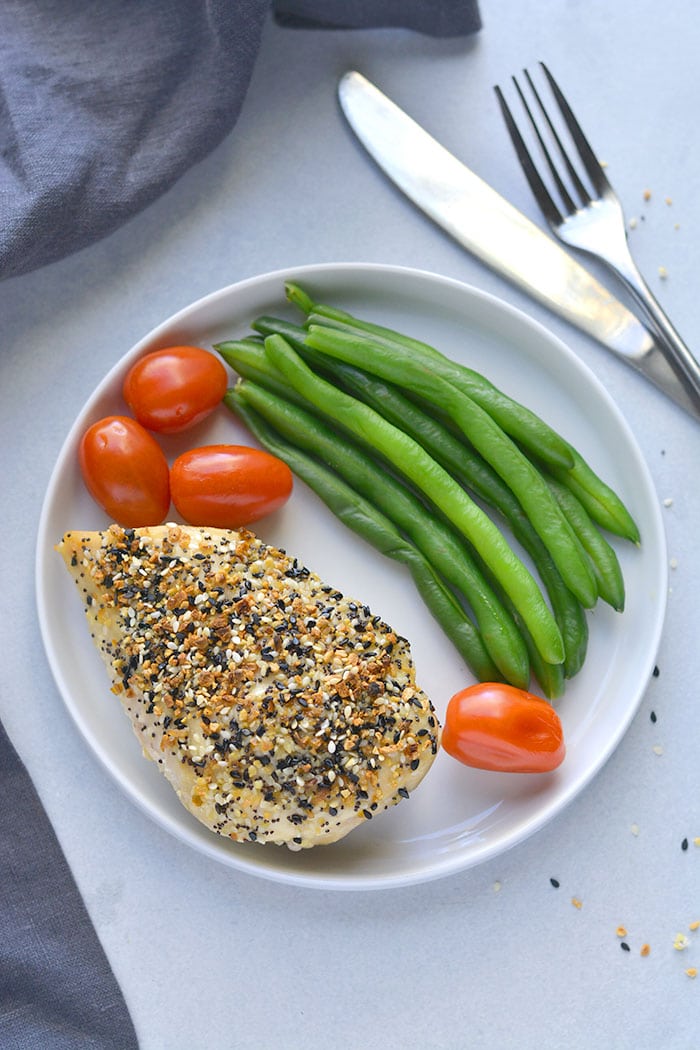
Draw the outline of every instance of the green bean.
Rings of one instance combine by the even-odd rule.
[[[551,701],[561,698],[565,690],[565,680],[566,676],[565,665],[549,663],[543,660],[533,639],[517,612],[514,612],[514,619],[520,630],[529,654],[532,672],[546,698]]]
[[[240,376],[255,382],[280,396],[293,400],[302,405],[308,404],[305,399],[295,392],[272,364],[265,352],[263,343],[250,340],[231,340],[215,344],[215,348],[231,368]]]
[[[617,611],[623,611],[625,602],[625,592],[623,576],[616,552],[597,528],[583,506],[569,488],[557,481],[550,479],[549,485],[590,558],[597,584],[600,597]]]
[[[356,336],[312,325],[307,336],[307,345],[365,369],[391,382],[396,382],[436,401],[448,412],[482,456],[499,474],[517,497],[531,522],[550,552],[566,584],[584,606],[591,608],[598,598],[594,577],[588,563],[581,555],[572,529],[540,473],[486,412],[468,397],[435,372],[425,360],[417,360],[408,353],[396,350],[386,353],[376,348],[370,354]]]
[[[617,495],[593,470],[580,454],[573,447],[574,465],[570,470],[561,470],[550,465],[545,468],[574,494],[585,508],[592,519],[600,526],[613,534],[637,544],[641,541],[637,525],[626,507]]]
[[[312,314],[307,318],[306,327],[326,327],[351,335],[364,344],[368,352],[377,349],[386,353],[399,352],[427,364],[440,376],[465,393],[496,421],[503,430],[524,447],[544,461],[560,467],[569,467],[574,464],[568,443],[533,412],[507,395],[479,373],[450,359],[432,347],[418,351],[416,341],[409,341],[395,333],[390,336],[367,332],[350,323],[323,315]]]
[[[342,376],[346,387],[415,439],[461,483],[499,514],[507,523],[514,536],[531,557],[548,594],[554,615],[561,632],[565,648],[564,671],[568,678],[575,676],[582,667],[587,650],[588,626],[585,613],[580,603],[565,585],[547,549],[530,523],[520,504],[498,475],[471,449],[460,442],[448,431],[393,387],[363,373],[352,376],[345,370]]]
[[[287,297],[303,310],[307,317],[306,325],[325,324],[356,334],[388,351],[397,347],[422,357],[427,357],[440,374],[466,393],[496,420],[505,432],[545,461],[563,467],[573,466],[573,459],[567,442],[533,412],[507,395],[477,371],[452,360],[431,345],[404,335],[398,331],[360,319],[347,312],[322,304],[313,304],[311,299],[298,285],[288,282],[285,286]]]
[[[565,585],[547,549],[532,526],[518,501],[494,470],[470,448],[458,440],[439,423],[425,413],[393,386],[347,365],[340,373],[344,387],[420,443],[431,456],[451,473],[453,477],[501,515],[512,531],[514,536],[531,557],[548,594],[554,615],[561,632],[565,648],[564,669],[567,678],[574,677],[584,664],[589,632],[585,613],[580,603]]]
[[[307,330],[300,326],[282,319],[268,315],[261,315],[252,322],[253,329],[264,337],[274,334],[280,335],[316,370],[322,370],[330,377],[334,371],[336,362],[330,359],[325,355],[309,346],[306,341]]]
[[[532,634],[544,658],[554,664],[564,659],[563,644],[559,630],[534,578],[510,547],[497,527],[445,470],[430,457],[419,444],[368,407],[314,374],[301,358],[281,336],[273,335],[264,340],[266,352],[294,388],[325,414],[333,418],[352,433],[369,442],[436,505],[474,546],[495,578],[510,597]]]
[[[466,613],[420,552],[402,537],[389,520],[358,495],[352,488],[315,460],[283,440],[247,403],[237,390],[233,389],[226,394],[226,404],[238,414],[261,445],[286,462],[296,475],[306,483],[344,524],[381,553],[407,566],[424,603],[474,674],[481,681],[500,681],[500,675],[488,653],[478,632]]]
[[[316,456],[329,466],[405,534],[446,582],[462,594],[471,608],[484,643],[501,674],[513,685],[526,688],[529,681],[529,661],[527,648],[512,617],[506,610],[479,568],[466,545],[441,521],[429,515],[424,504],[407,488],[345,436],[341,437],[315,415],[249,381],[240,381],[236,388],[238,395],[293,445]]]
[[[638,544],[640,540],[638,528],[628,510],[617,494],[599,478],[574,447],[565,442],[568,452],[559,446],[560,463],[557,467],[556,457],[542,456],[536,445],[527,439],[521,444],[530,450],[535,458],[547,463],[557,478],[569,487],[584,505],[595,522],[612,533]],[[383,326],[368,322],[340,309],[323,304],[314,303],[310,296],[297,285],[289,281],[285,286],[287,298],[301,309],[308,318],[317,313],[322,322],[352,328],[369,336],[396,342],[415,353],[433,355],[438,352],[430,345]],[[458,369],[464,367],[452,362]]]
[[[427,357],[440,369],[442,375],[461,389],[491,414],[504,431],[547,462],[564,467],[573,466],[573,459],[567,442],[535,413],[507,395],[480,373],[449,358],[432,345],[408,336],[398,331],[357,317],[348,312],[325,304],[315,303],[301,287],[288,281],[285,286],[286,297],[307,315],[306,326],[313,324],[325,324],[366,337],[387,350],[397,346],[420,356]]]
[[[338,322],[350,326],[369,335],[373,335],[390,340],[399,341],[402,345],[419,353],[436,355],[440,353],[429,344],[384,326],[365,320],[339,308],[326,304],[314,302],[308,294],[299,286],[291,282],[286,282],[285,287],[286,298],[299,308],[308,318],[313,314],[325,320]]]
[[[307,292],[294,282],[288,282],[284,283],[285,294],[288,300],[296,305],[303,313],[308,314],[314,310],[315,306],[314,302]]]

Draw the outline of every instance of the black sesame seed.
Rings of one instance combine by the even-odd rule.
[[[687,851],[689,843],[687,838],[684,838],[681,844],[681,848],[683,851]]]
[[[650,719],[652,723],[656,723],[657,722],[657,718],[656,713],[652,710],[650,714]]]
[[[624,941],[623,940],[620,944],[621,949],[626,952],[630,952],[630,947],[628,943]]]
[[[660,673],[659,667],[655,666],[653,670],[653,677],[659,677]]]
[[[555,888],[559,888],[560,884],[559,880],[553,877],[551,877],[549,881],[551,885]]]

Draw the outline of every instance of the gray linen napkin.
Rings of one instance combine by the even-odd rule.
[[[103,237],[158,197],[230,132],[240,111],[259,46],[262,27],[272,8],[281,25],[350,28],[395,26],[441,36],[464,35],[480,28],[477,0],[275,0],[91,0],[2,0],[0,7],[0,278],[22,274],[72,253]],[[124,1001],[57,840],[27,772],[0,723],[0,1046],[5,1050],[132,1050],[138,1042]]]
[[[0,953],[0,1046],[5,1050],[94,1050],[131,1050],[139,1045],[125,1002],[41,802],[22,763],[0,723]]]
[[[162,194],[191,166],[212,150],[235,127],[259,47],[262,28],[272,9],[281,25],[333,28],[400,27],[438,36],[465,35],[479,28],[478,0],[148,0],[94,0],[88,4],[69,0],[2,0],[0,7],[0,278],[22,274],[61,258],[105,236]]]

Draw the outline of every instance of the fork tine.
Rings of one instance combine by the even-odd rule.
[[[544,118],[561,157],[565,165],[569,176],[583,205],[591,202],[590,194],[581,180],[565,148],[528,70],[522,70],[532,93]],[[576,207],[552,160],[544,142],[543,138],[522,93],[518,87],[520,95],[554,179],[567,209],[571,212],[575,211]]]
[[[495,85],[494,89],[512,142],[524,173],[534,195],[547,220],[551,223],[558,224],[562,222],[562,216],[557,206],[540,176],[499,86]]]
[[[609,187],[609,183],[600,163],[582,130],[561,90],[544,62],[539,62],[543,71],[581,158],[588,175],[597,193],[602,195]]]
[[[576,206],[553,161],[532,111],[516,78],[512,79],[546,162],[567,211],[572,212],[576,210]],[[583,202],[587,203],[590,198],[580,181],[566,153],[541,99],[527,70],[523,70],[524,75],[544,117],[569,173]]]

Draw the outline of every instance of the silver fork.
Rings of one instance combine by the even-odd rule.
[[[660,337],[667,357],[694,403],[700,407],[700,366],[666,315],[635,264],[628,246],[625,219],[622,206],[564,96],[544,63],[540,64],[590,185],[586,185],[573,164],[528,70],[522,72],[547,128],[543,134],[517,78],[511,78],[533,129],[563,207],[556,203],[540,174],[503,94],[498,85],[494,89],[521,166],[534,195],[553,233],[565,244],[593,255],[608,265],[644,310]],[[545,136],[551,139],[559,154],[566,172],[562,175],[547,146]],[[578,198],[577,204],[568,188],[566,179]]]

